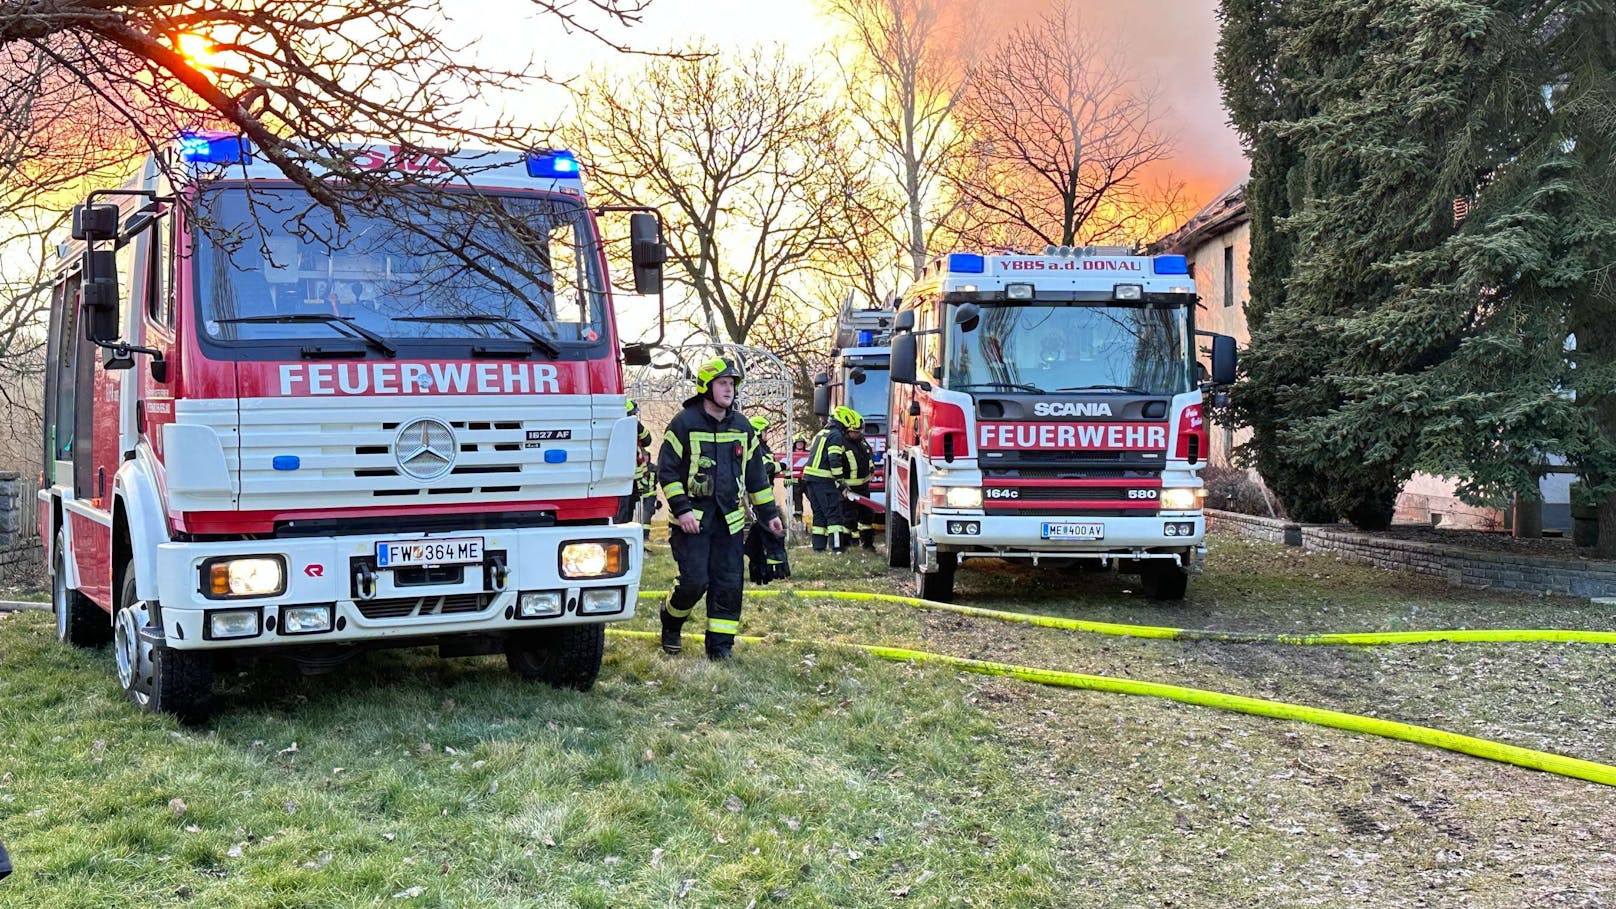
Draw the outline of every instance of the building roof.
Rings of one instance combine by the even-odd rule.
[[[1152,246],[1152,253],[1168,253],[1191,254],[1196,247],[1235,228],[1249,220],[1244,197],[1245,179],[1241,179],[1221,193],[1177,229]]]

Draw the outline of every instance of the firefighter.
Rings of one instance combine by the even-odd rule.
[[[769,584],[772,580],[789,578],[791,574],[784,537],[765,531],[760,523],[752,522],[745,541],[745,550],[750,568],[749,577],[756,584]],[[752,416],[749,421],[753,428],[756,447],[763,461],[771,489],[776,479],[783,473],[789,482],[790,475],[774,456],[765,438],[769,423],[764,416]]]
[[[770,532],[783,537],[784,530],[750,424],[734,407],[737,387],[742,379],[742,371],[725,359],[716,358],[701,365],[695,376],[695,393],[668,426],[658,457],[657,478],[668,501],[671,522],[670,543],[679,574],[661,613],[661,647],[668,655],[681,652],[681,629],[699,599],[706,595],[706,655],[713,660],[729,659],[739,627],[744,576],[744,536],[745,502],[749,502]]]
[[[655,494],[656,484],[651,462],[650,447],[653,441],[650,433],[641,421],[636,420],[638,449],[637,464],[631,493],[623,497],[615,523],[629,523],[635,520],[637,507],[642,500]],[[638,416],[639,411],[638,404],[630,400],[626,402],[626,412],[628,416]],[[645,535],[649,536],[648,528]]]
[[[844,552],[850,535],[846,515],[848,508],[842,494],[852,469],[852,463],[847,451],[847,430],[862,426],[862,417],[850,408],[838,405],[833,411],[825,427],[813,440],[808,461],[802,473],[812,514],[812,547],[816,551]]]
[[[846,448],[850,466],[846,486],[849,491],[861,497],[868,498],[870,494],[870,484],[873,474],[873,450],[862,432],[862,415],[854,413],[857,423],[846,430],[847,441]],[[874,530],[875,514],[872,508],[860,503],[847,502],[844,508],[849,523],[854,524],[863,550],[875,551]]]

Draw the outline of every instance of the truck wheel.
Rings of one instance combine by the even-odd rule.
[[[1142,590],[1147,598],[1155,600],[1182,600],[1185,595],[1189,576],[1173,560],[1149,560],[1144,562],[1140,572]]]
[[[509,668],[525,679],[544,682],[556,688],[570,687],[580,691],[589,691],[597,679],[604,655],[605,627],[601,622],[558,627],[513,633],[506,639],[506,657]]]
[[[170,714],[184,724],[193,725],[205,722],[211,714],[213,705],[213,657],[210,653],[165,648],[157,649],[140,637],[139,631],[150,623],[150,614],[146,602],[136,597],[135,565],[131,562],[126,569],[119,599],[120,607],[114,622],[113,648],[120,683],[128,697],[144,711]]]
[[[960,565],[960,558],[952,552],[937,553],[937,570],[927,574],[920,570],[920,540],[914,540],[910,544],[910,567],[915,573],[915,595],[923,600],[935,600],[940,603],[953,603],[953,573]]]
[[[906,518],[895,513],[889,513],[885,527],[885,543],[889,568],[903,568],[908,566],[911,545],[909,524]]]
[[[64,534],[59,531],[55,539],[52,562],[52,606],[55,617],[57,638],[61,641],[80,648],[96,647],[111,641],[113,629],[108,614],[86,596],[66,586],[67,579]]]

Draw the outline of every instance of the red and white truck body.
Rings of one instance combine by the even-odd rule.
[[[415,153],[380,147],[366,152],[376,168],[417,183],[339,221],[234,137],[189,137],[100,202],[119,206],[114,239],[63,244],[52,303],[40,531],[50,550],[59,634],[79,644],[112,636],[121,679],[137,703],[199,719],[211,702],[174,679],[212,672],[206,655],[225,649],[276,648],[317,668],[363,646],[439,643],[446,653],[506,652],[523,674],[586,688],[599,666],[599,630],[548,631],[632,617],[643,559],[640,529],[610,524],[636,468],[636,421],[626,416],[621,357],[601,241],[571,154]],[[94,289],[116,262],[115,313]]]
[[[889,559],[914,567],[921,596],[942,600],[952,596],[954,569],[961,559],[984,557],[1091,563],[1141,572],[1152,595],[1183,596],[1185,576],[1199,571],[1205,556],[1200,470],[1207,448],[1206,417],[1194,343],[1195,289],[1182,256],[1148,257],[1080,249],[1066,255],[980,255],[957,253],[939,258],[901,298],[893,355],[894,384],[888,464]],[[1215,374],[1232,381],[1232,341],[1214,339]]]

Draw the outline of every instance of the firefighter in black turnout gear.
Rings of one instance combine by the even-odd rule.
[[[825,428],[814,438],[803,474],[812,515],[812,547],[816,551],[844,552],[851,535],[849,524],[850,505],[843,497],[843,490],[852,474],[853,462],[848,450],[848,430],[862,428],[862,417],[847,406],[839,406],[833,410]]]
[[[656,483],[651,463],[650,450],[653,440],[651,434],[642,421],[636,420],[637,434],[638,459],[631,492],[622,499],[615,522],[620,524],[631,523],[636,519],[636,510],[642,500],[655,495]],[[637,417],[639,412],[638,405],[631,400],[626,402],[626,415]]]
[[[862,415],[854,413],[859,419],[858,425],[846,430],[846,451],[850,464],[849,475],[846,481],[847,490],[859,496],[869,498],[874,466],[873,450],[862,430]],[[875,511],[868,506],[849,501],[844,506],[847,523],[855,526],[862,548],[871,551],[875,550]]]
[[[782,536],[784,530],[750,422],[733,407],[741,371],[726,360],[715,357],[696,370],[695,394],[668,426],[658,457],[657,478],[667,499],[671,515],[670,545],[679,571],[675,585],[661,611],[661,646],[669,655],[681,652],[681,628],[699,599],[706,595],[707,628],[705,637],[707,657],[716,660],[730,658],[741,615],[743,578],[745,502],[750,502],[760,520],[771,532]]]
[[[766,585],[774,580],[790,578],[791,574],[785,539],[765,529],[761,522],[753,522],[748,530],[745,542],[745,552],[749,567],[748,576],[754,584]],[[769,425],[766,417],[752,416],[749,421],[754,431],[755,444],[764,464],[766,474],[771,487],[782,474],[789,476],[768,446],[765,435]]]

